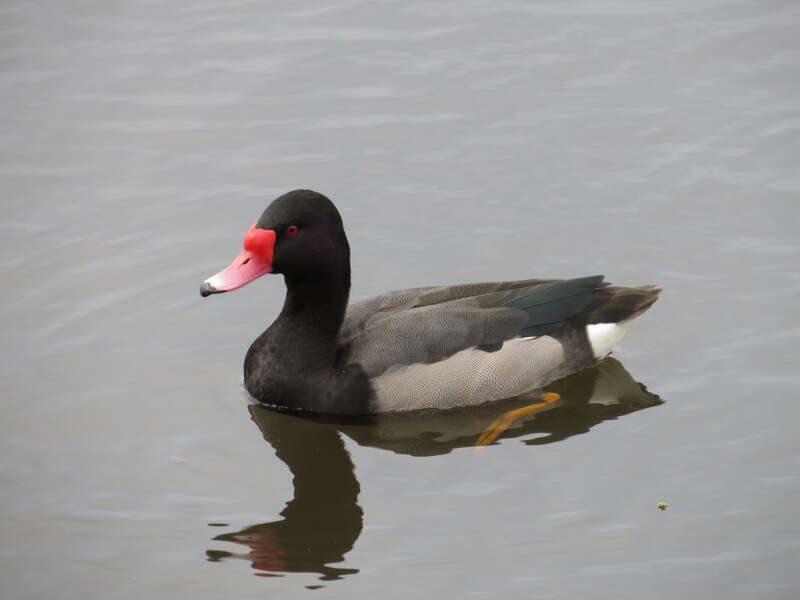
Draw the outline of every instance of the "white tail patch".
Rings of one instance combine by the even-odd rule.
[[[611,351],[621,340],[624,336],[631,321],[623,321],[618,323],[604,323],[590,324],[586,326],[587,335],[595,358],[600,359],[608,355]]]

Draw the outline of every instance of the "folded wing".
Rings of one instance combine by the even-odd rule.
[[[530,280],[402,290],[353,304],[349,308],[340,336],[344,363],[358,363],[369,377],[375,377],[394,366],[437,362],[469,348],[476,348],[488,352],[499,350],[505,341],[519,337],[532,337],[546,335],[560,330],[568,319],[585,309],[592,300],[595,290],[603,286],[601,275],[567,280]]]

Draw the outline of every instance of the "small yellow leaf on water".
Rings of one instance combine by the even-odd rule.
[[[669,506],[669,504],[665,502],[659,502],[657,505],[658,508],[663,511],[664,510]]]

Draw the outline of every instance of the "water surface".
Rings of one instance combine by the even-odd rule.
[[[331,597],[674,597],[793,598],[798,588],[798,376],[800,54],[796,43],[800,9],[787,2],[675,2],[636,4],[615,2],[390,3],[120,2],[5,2],[0,9],[0,145],[2,325],[0,464],[0,593],[7,598],[185,596],[294,597],[322,585]],[[472,444],[499,406],[452,416],[357,427],[301,421],[251,406],[241,388],[241,363],[248,344],[279,312],[283,282],[269,277],[233,294],[200,300],[197,284],[233,259],[244,233],[270,199],[296,186],[317,189],[334,199],[343,214],[353,253],[353,300],[396,288],[473,281],[602,273],[617,285],[659,283],[665,290],[660,301],[632,328],[610,364],[559,384],[565,402],[510,429],[496,444],[476,450]]]

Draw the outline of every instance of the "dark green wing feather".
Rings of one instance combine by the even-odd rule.
[[[592,301],[595,290],[602,284],[603,275],[566,280],[552,281],[530,289],[520,290],[515,297],[507,299],[503,304],[524,311],[528,316],[528,320],[518,335],[524,337],[545,335],[560,330],[563,326],[566,320],[585,309]]]

